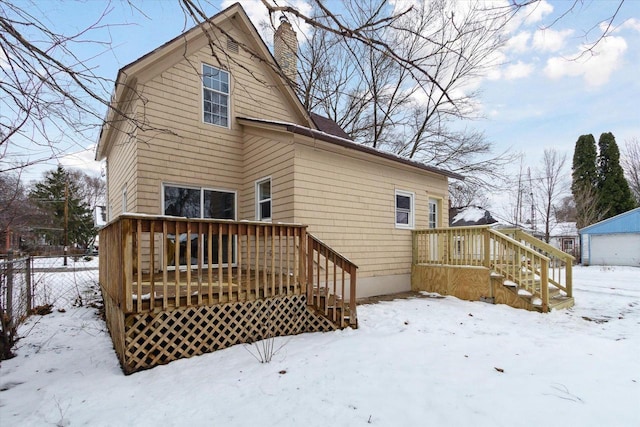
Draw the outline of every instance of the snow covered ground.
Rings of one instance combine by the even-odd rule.
[[[252,354],[254,347],[242,345],[126,376],[122,374],[105,326],[90,307],[60,307],[67,311],[32,317],[20,330],[24,338],[18,343],[17,356],[0,366],[0,422],[2,426],[80,425],[103,426],[201,426],[365,426],[640,426],[640,269],[629,267],[576,267],[574,271],[576,307],[543,315],[498,305],[432,296],[359,306],[360,329],[278,338],[276,345],[285,344],[270,364],[259,364]]]

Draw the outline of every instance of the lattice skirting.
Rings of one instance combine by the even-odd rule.
[[[202,354],[242,343],[254,342],[264,338],[297,334],[305,332],[332,331],[338,329],[331,321],[315,313],[307,307],[305,295],[291,295],[246,302],[238,302],[212,306],[203,306],[183,308],[155,313],[121,314],[125,323],[122,331],[116,307],[107,308],[112,316],[108,322],[114,345],[124,371],[128,374],[183,358]],[[106,306],[112,305],[105,301]]]

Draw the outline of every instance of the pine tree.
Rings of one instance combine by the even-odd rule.
[[[58,165],[57,169],[46,173],[43,181],[36,183],[29,196],[39,211],[40,219],[39,224],[43,234],[49,243],[56,245],[63,245],[65,241],[64,230],[65,186],[68,185],[68,245],[76,244],[81,247],[87,246],[93,239],[96,233],[91,210],[83,200],[79,197],[80,191],[77,183],[65,169]]]
[[[620,164],[620,155],[618,146],[612,133],[602,133],[598,142],[599,149],[598,168],[599,181],[598,186],[599,199],[598,202],[599,209],[598,210],[604,214],[604,218],[609,218],[634,208],[635,204],[630,188],[627,181],[624,176],[624,172]]]
[[[597,166],[596,168],[597,156],[596,141],[592,134],[587,135],[581,135],[576,142],[573,159],[572,170],[572,183],[571,187],[576,209],[576,219],[577,227],[580,228],[590,225],[600,219],[598,211],[594,209],[598,195],[597,189],[598,181]]]

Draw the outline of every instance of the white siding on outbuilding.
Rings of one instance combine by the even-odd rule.
[[[640,267],[640,207],[584,228],[580,230],[582,253],[582,263],[586,265],[620,265]]]
[[[593,235],[590,238],[590,264],[597,265],[617,265],[640,266],[640,234],[636,234],[626,233],[627,234]]]

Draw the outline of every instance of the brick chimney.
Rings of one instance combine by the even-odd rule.
[[[280,16],[280,24],[274,35],[274,52],[276,61],[283,71],[286,77],[294,84],[297,82],[297,54],[298,46],[296,34],[287,18],[283,15]]]

